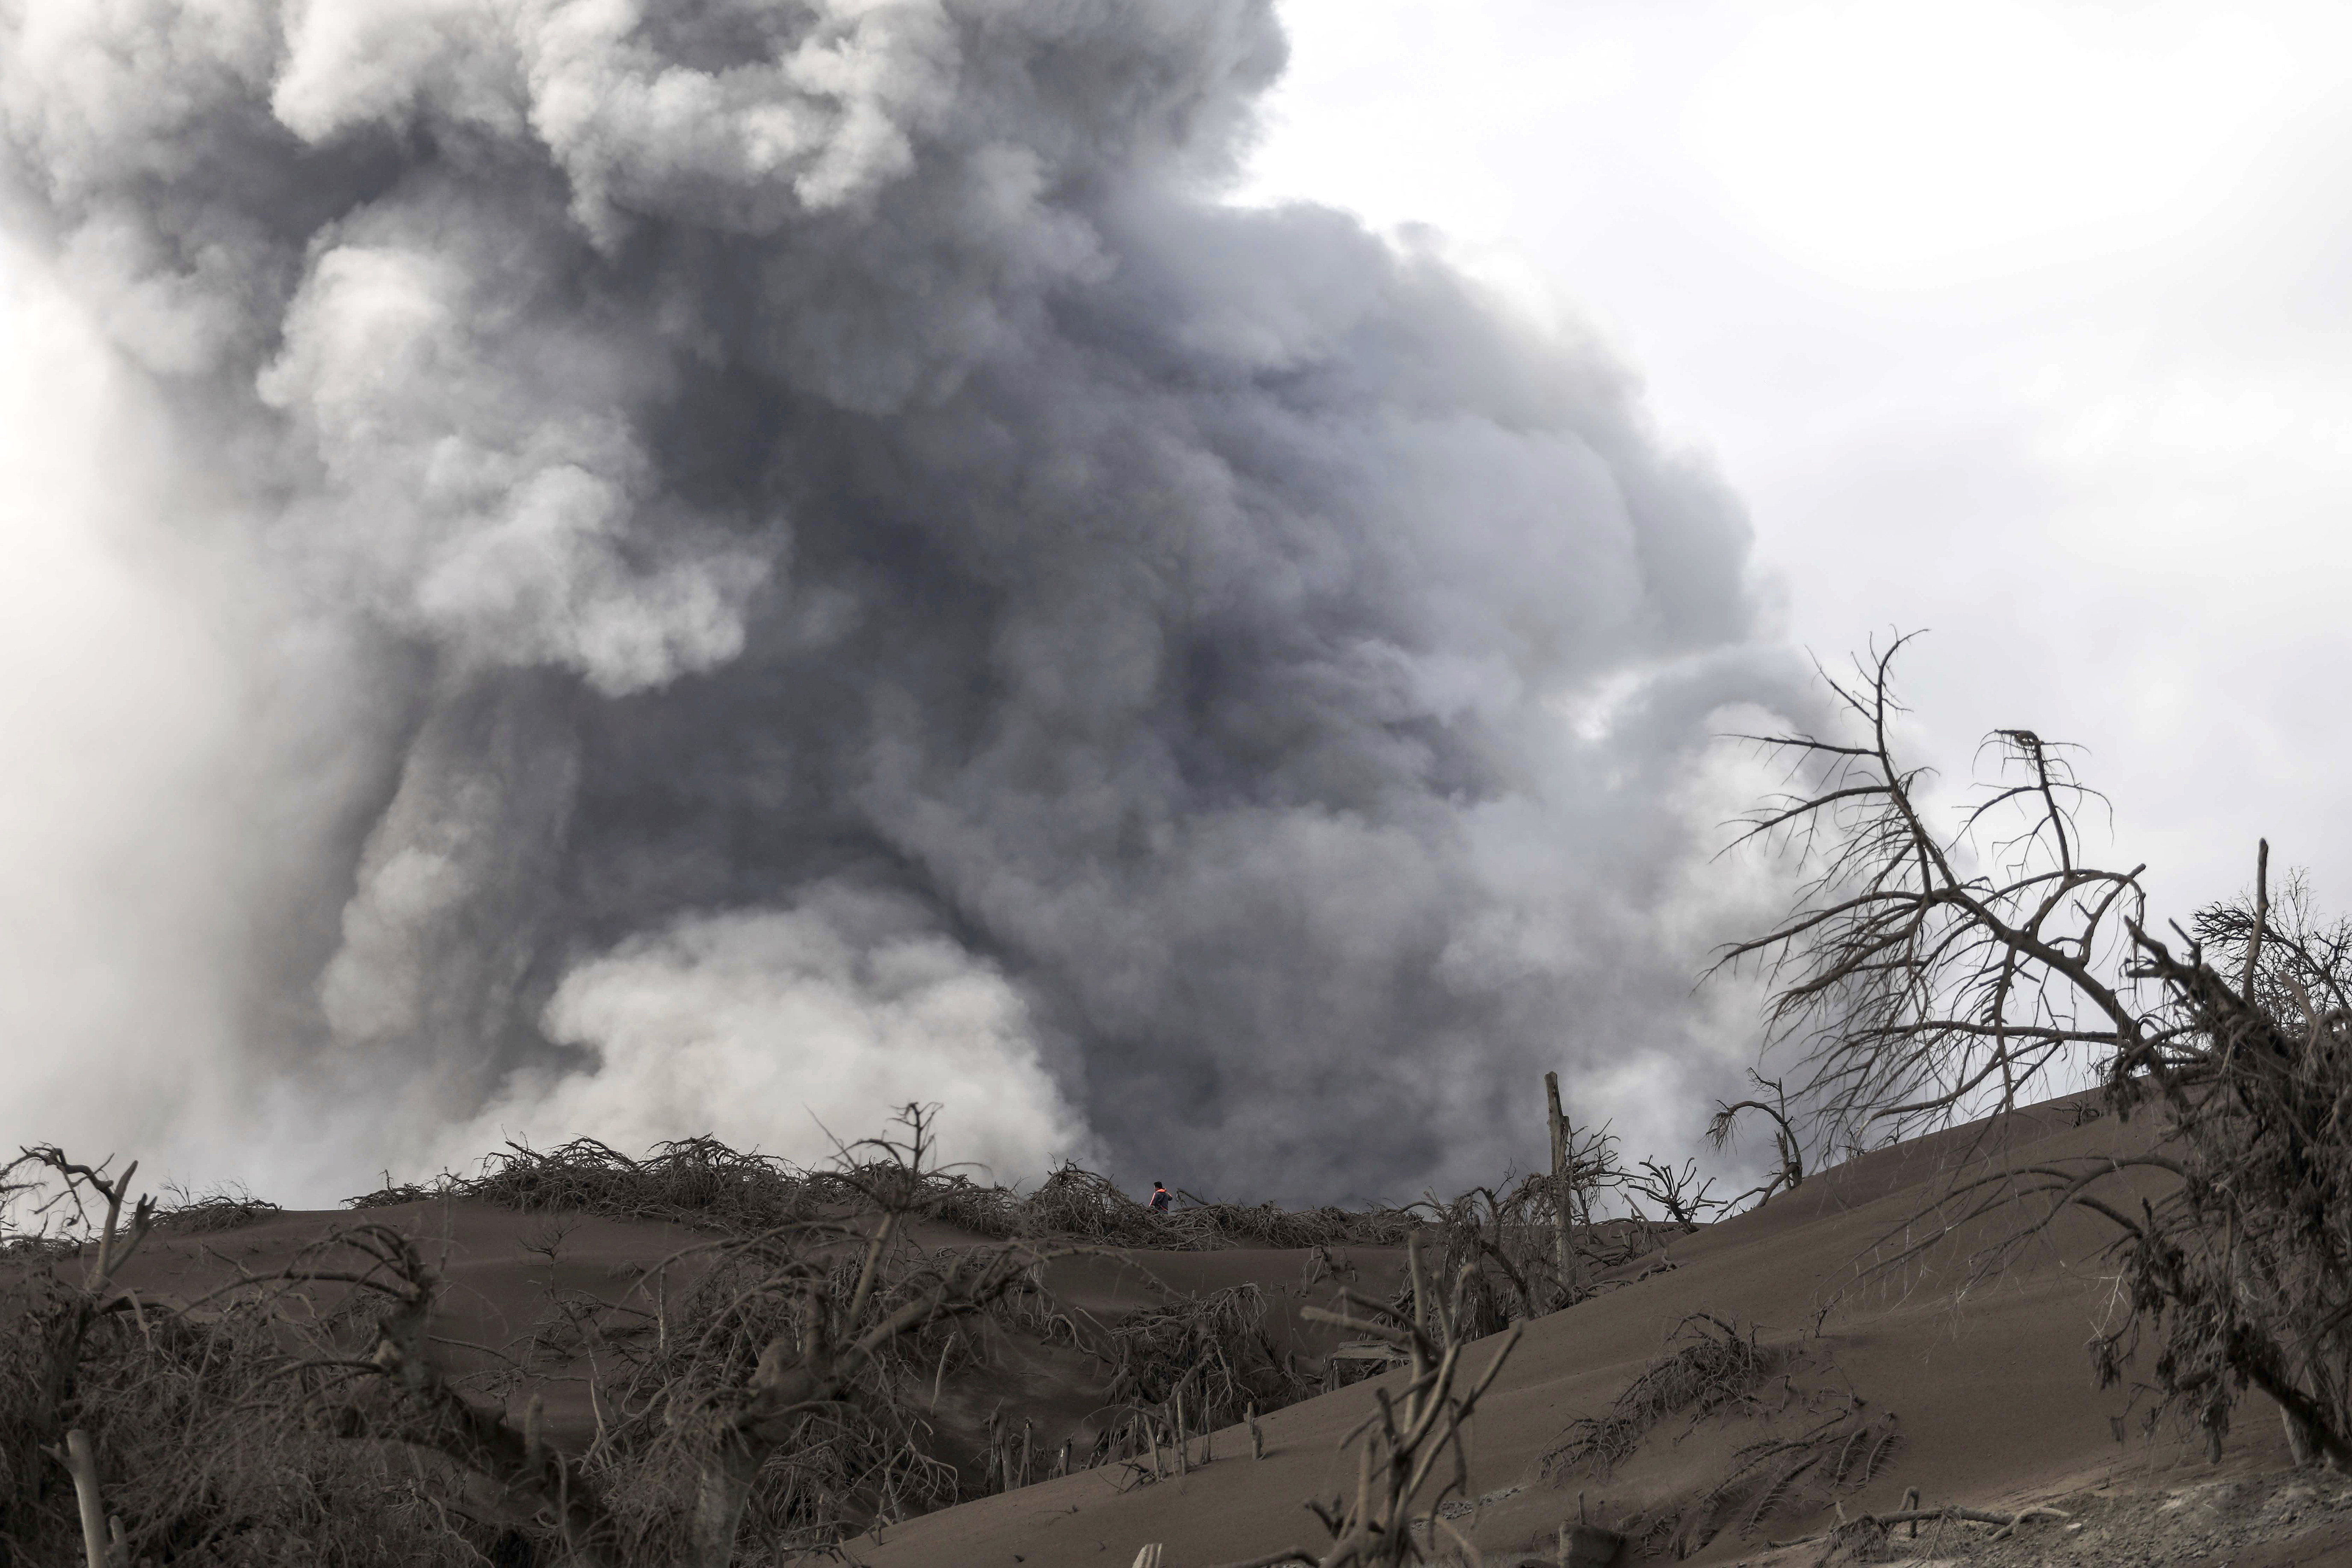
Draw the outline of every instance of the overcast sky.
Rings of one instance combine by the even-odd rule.
[[[1815,5],[1633,0],[1287,0],[1294,58],[1251,195],[1337,202],[1383,226],[1421,223],[1538,308],[1584,317],[1644,374],[1657,413],[1677,437],[1713,454],[1750,508],[1795,640],[1832,657],[1892,626],[1933,629],[1908,665],[1908,685],[1941,757],[1958,764],[1992,724],[2023,724],[2088,745],[2087,775],[2115,798],[2120,853],[2148,858],[2159,899],[2178,908],[2244,881],[2258,833],[2338,900],[2352,879],[2352,834],[2339,804],[2352,748],[2341,711],[2345,569],[2352,561],[2352,389],[2347,373],[2352,14],[2338,5],[1899,0]]]

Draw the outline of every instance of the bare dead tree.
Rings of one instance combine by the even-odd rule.
[[[1731,1102],[1719,1102],[1707,1131],[1711,1145],[1720,1151],[1728,1147],[1736,1135],[1738,1116],[1744,1110],[1757,1110],[1772,1120],[1778,1164],[1766,1183],[1727,1202],[1726,1207],[1734,1209],[1751,1199],[1759,1206],[1778,1192],[1796,1190],[1804,1179],[1803,1143],[1791,1119],[1782,1079],[1767,1079],[1751,1068],[1748,1077],[1759,1091],[1769,1090],[1772,1100],[1747,1099]]]
[[[1306,1307],[1304,1317],[1392,1345],[1408,1358],[1409,1380],[1399,1394],[1375,1390],[1376,1411],[1342,1439],[1341,1448],[1358,1448],[1355,1494],[1308,1501],[1329,1540],[1319,1552],[1294,1547],[1234,1568],[1270,1568],[1295,1563],[1312,1568],[1396,1568],[1439,1560],[1435,1535],[1454,1531],[1439,1505],[1468,1489],[1466,1425],[1515,1346],[1523,1325],[1514,1324],[1475,1379],[1467,1378],[1467,1337],[1444,1291],[1428,1278],[1418,1231],[1408,1244],[1408,1270],[1413,1289],[1410,1310],[1342,1291],[1337,1311]],[[1456,1549],[1470,1552],[1469,1543],[1455,1534]]]
[[[116,1175],[107,1174],[110,1159],[93,1166],[72,1161],[53,1144],[21,1149],[19,1157],[0,1171],[0,1199],[20,1198],[28,1205],[37,1240],[46,1240],[54,1221],[90,1254],[79,1286],[44,1304],[37,1336],[45,1344],[32,1421],[36,1447],[66,1468],[73,1481],[86,1561],[91,1568],[106,1568],[110,1554],[95,1456],[86,1431],[64,1424],[77,1402],[77,1385],[90,1331],[115,1312],[138,1312],[137,1300],[120,1289],[119,1272],[152,1233],[156,1205],[151,1195],[134,1202],[127,1226],[122,1215],[139,1163],[132,1160]]]
[[[299,1292],[281,1277],[243,1278],[209,1298],[181,1304],[128,1288],[122,1270],[152,1231],[173,1221],[152,1199],[130,1200],[136,1163],[117,1175],[44,1146],[29,1150],[0,1177],[9,1205],[0,1245],[16,1264],[0,1284],[0,1538],[46,1562],[70,1527],[89,1561],[120,1568],[165,1555],[260,1561],[289,1543],[341,1558],[356,1543],[382,1542],[389,1521],[411,1529],[405,1560],[436,1563],[480,1560],[443,1512],[436,1526],[417,1518],[441,1506],[445,1489],[412,1464],[392,1475],[384,1446],[342,1441],[363,1431],[310,1426],[301,1416],[308,1402],[287,1392],[383,1377],[349,1331],[364,1319],[338,1311],[339,1365],[304,1354],[322,1348],[315,1301],[286,1313],[272,1294]],[[35,1470],[47,1453],[71,1475],[79,1521],[68,1528]],[[196,1231],[217,1226],[226,1204],[201,1198],[191,1205]]]
[[[1814,1147],[1848,1147],[1873,1132],[1912,1133],[1969,1110],[2009,1109],[2070,1063],[2109,1060],[2141,1039],[2144,1019],[2117,969],[2146,902],[2139,867],[2119,873],[2081,862],[2075,816],[2105,800],[2074,778],[2068,748],[2021,729],[1997,731],[1985,742],[1997,757],[1994,783],[1946,832],[1936,827],[1924,793],[1932,771],[1897,760],[1890,731],[1903,711],[1889,678],[1906,637],[1858,666],[1856,679],[1823,679],[1859,735],[1853,742],[1805,734],[1746,737],[1788,761],[1798,786],[1747,817],[1738,841],[1792,856],[1805,875],[1792,910],[1768,932],[1727,949],[1717,968],[1760,964],[1772,987],[1767,1016],[1768,1051],[1796,1056]]]
[[[1414,1221],[1436,1276],[1454,1281],[1451,1321],[1471,1339],[1499,1331],[1508,1324],[1575,1304],[1605,1288],[1594,1276],[1649,1249],[1654,1243],[1646,1220],[1595,1221],[1593,1206],[1634,1180],[1618,1161],[1615,1134],[1606,1126],[1574,1129],[1562,1115],[1552,1122],[1555,1142],[1552,1171],[1528,1174],[1501,1191],[1481,1185],[1445,1201],[1432,1194],[1397,1212]],[[1412,1287],[1408,1280],[1398,1285],[1399,1301],[1409,1300]],[[1676,1188],[1677,1199],[1691,1195],[1686,1189]]]
[[[2217,967],[2196,935],[2180,954],[2142,931],[2133,973],[2164,986],[2166,1022],[2113,1066],[2108,1097],[2121,1115],[2152,1105],[2168,1134],[2138,1164],[2178,1179],[2178,1186],[2133,1210],[2098,1203],[2094,1173],[2077,1168],[2060,1195],[2099,1210],[2115,1223],[2133,1312],[2093,1343],[2103,1383],[2119,1382],[2144,1337],[2157,1342],[2156,1385],[2164,1405],[2192,1412],[2217,1453],[2238,1391],[2257,1386],[2279,1405],[2295,1458],[2352,1469],[2352,973],[2346,927],[2281,926],[2268,907],[2266,881],[2259,873],[2253,911],[2233,954],[2229,931],[2248,910],[2210,910],[2196,923],[2221,941],[2223,963]]]
[[[731,1561],[737,1528],[765,1458],[801,1432],[808,1416],[833,1404],[887,1346],[933,1321],[978,1310],[1026,1277],[1028,1266],[999,1251],[978,1256],[959,1254],[922,1289],[860,1332],[835,1339],[836,1325],[821,1307],[812,1312],[800,1342],[772,1341],[739,1400],[708,1418],[709,1458],[705,1465],[692,1522],[692,1563],[698,1568],[724,1568]],[[855,1295],[843,1317],[855,1323],[873,1299],[870,1283]],[[869,1268],[880,1247],[868,1254]],[[877,1244],[887,1241],[877,1228]]]
[[[286,1268],[265,1276],[248,1276],[190,1304],[196,1310],[226,1298],[275,1303],[298,1291],[314,1304],[310,1311],[278,1314],[282,1322],[313,1318],[317,1287],[341,1288],[343,1312],[328,1314],[326,1332],[287,1368],[300,1402],[332,1411],[333,1426],[342,1436],[392,1442],[436,1452],[490,1484],[503,1510],[551,1520],[567,1551],[589,1564],[616,1563],[619,1530],[610,1505],[585,1468],[542,1440],[534,1418],[517,1427],[503,1413],[468,1398],[452,1383],[434,1352],[430,1320],[442,1286],[413,1239],[390,1225],[370,1222],[341,1229],[300,1249]],[[365,1346],[344,1350],[334,1342],[338,1317],[369,1321]]]
[[[1625,1184],[1630,1194],[1649,1199],[1664,1212],[1667,1220],[1686,1233],[1729,1206],[1728,1201],[1709,1197],[1713,1178],[1700,1179],[1695,1160],[1686,1160],[1681,1167],[1647,1159],[1642,1161],[1639,1174],[1629,1173]]]
[[[672,1436],[667,1441],[568,1457],[541,1437],[535,1402],[520,1421],[464,1392],[442,1366],[429,1326],[442,1284],[409,1236],[379,1222],[350,1226],[303,1249],[282,1270],[239,1279],[193,1306],[228,1297],[264,1304],[302,1293],[312,1308],[278,1314],[284,1321],[320,1321],[309,1350],[287,1369],[304,1398],[339,1435],[435,1452],[488,1487],[498,1516],[541,1521],[572,1560],[600,1565],[635,1560],[646,1544],[648,1516],[667,1521],[695,1568],[727,1568],[740,1524],[768,1458],[835,1437],[853,1405],[873,1398],[892,1371],[878,1364],[893,1346],[947,1319],[984,1310],[1012,1291],[1033,1286],[1038,1255],[1020,1245],[953,1250],[907,1263],[896,1254],[909,1223],[935,1201],[929,1107],[902,1111],[905,1138],[865,1140],[844,1150],[839,1192],[875,1215],[863,1236],[843,1219],[810,1218],[772,1232],[686,1249],[736,1265],[722,1273],[736,1310],[754,1297],[774,1310],[721,1312],[721,1331],[749,1321],[796,1321],[796,1331],[771,1337],[745,1375],[722,1347],[688,1346],[687,1363],[711,1355],[719,1363],[681,1382],[670,1376],[656,1399]],[[841,1244],[858,1243],[856,1279],[845,1294],[835,1289]],[[688,1496],[667,1498],[672,1454],[685,1459]],[[344,1292],[341,1305],[318,1310],[320,1288]],[[681,1368],[666,1360],[655,1372],[675,1375]],[[355,1343],[347,1325],[367,1324]]]
[[[855,1283],[845,1302],[837,1301],[821,1271],[799,1266],[782,1270],[769,1287],[795,1298],[801,1327],[796,1340],[780,1336],[767,1343],[745,1388],[699,1416],[704,1456],[690,1530],[693,1568],[728,1568],[754,1483],[769,1456],[807,1435],[812,1420],[837,1403],[887,1349],[934,1323],[981,1311],[1010,1292],[1033,1286],[1042,1255],[1021,1246],[959,1251],[919,1266],[884,1300],[885,1262],[904,1229],[933,1204],[932,1107],[909,1105],[899,1113],[904,1136],[868,1139],[843,1149],[843,1179],[876,1213]]]
[[[1413,1233],[1411,1244],[1431,1258],[1437,1275],[1452,1282],[1452,1305],[1446,1321],[1472,1339],[1498,1331],[1510,1322],[1538,1315],[1549,1292],[1538,1283],[1551,1262],[1544,1227],[1536,1223],[1529,1184],[1507,1197],[1487,1187],[1475,1188],[1447,1203],[1428,1195],[1412,1207],[1428,1225]],[[1400,1301],[1409,1301],[1419,1286],[1408,1277],[1400,1286]]]
[[[2352,932],[2271,905],[2264,845],[2251,900],[2209,910],[2169,941],[2149,931],[2141,867],[2112,871],[2084,861],[2077,814],[2105,802],[2075,779],[2067,749],[2021,728],[1992,733],[1993,778],[1944,831],[1925,799],[1927,771],[1897,759],[1890,732],[1902,710],[1890,687],[1899,640],[1830,687],[1854,733],[1756,737],[1790,761],[1796,788],[1748,818],[1743,839],[1790,853],[1806,870],[1796,904],[1769,931],[1727,950],[1723,964],[1760,963],[1771,982],[1767,1047],[1794,1054],[1813,1148],[1853,1146],[1873,1130],[1908,1133],[2018,1107],[2026,1092],[2056,1088],[2066,1072],[2099,1080],[2116,1114],[2155,1111],[2145,1150],[1994,1171],[1957,1184],[1921,1240],[1893,1257],[1897,1263],[1998,1209],[2021,1203],[2028,1218],[1978,1260],[1987,1267],[2071,1207],[2107,1220],[2127,1300],[2123,1318],[2092,1347],[2102,1384],[2122,1381],[2149,1341],[2157,1408],[2191,1415],[2217,1447],[2242,1390],[2257,1386],[2279,1404],[2298,1452],[2352,1465]],[[1769,1109],[1793,1141],[1787,1108],[1744,1103],[1718,1113],[1719,1128],[1740,1109]]]

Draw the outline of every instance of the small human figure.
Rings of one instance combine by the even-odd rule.
[[[1152,1212],[1164,1214],[1170,1212],[1172,1206],[1173,1195],[1162,1184],[1155,1181],[1153,1193],[1148,1205]]]

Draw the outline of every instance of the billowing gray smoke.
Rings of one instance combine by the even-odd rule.
[[[962,1147],[1014,1173],[1066,1151],[1234,1195],[1397,1195],[1535,1147],[1535,1076],[1564,1063],[1588,1100],[1671,1087],[1716,1037],[1688,990],[1712,929],[1692,869],[1714,815],[1691,782],[1714,709],[1762,690],[1739,510],[1701,468],[1662,450],[1609,361],[1517,321],[1443,261],[1326,210],[1222,205],[1285,47],[1264,0],[0,0],[0,52],[18,216],[115,343],[163,387],[206,481],[234,497],[284,630],[267,656],[309,704],[266,727],[279,771],[345,780],[294,828],[257,822],[283,873],[256,879],[240,1050],[246,1069],[369,1113],[352,1168],[467,1155],[508,1132],[644,1142],[703,1130],[803,1153],[906,1099],[944,1100]],[[294,678],[336,648],[335,701]]]

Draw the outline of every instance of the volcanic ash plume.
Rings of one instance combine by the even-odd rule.
[[[1185,1184],[1295,1197],[1400,1194],[1519,1151],[1533,1075],[1564,1060],[1585,1093],[1675,1081],[1710,1036],[1687,991],[1707,922],[1692,915],[1693,772],[1712,709],[1760,693],[1740,514],[1706,473],[1661,449],[1605,357],[1511,318],[1439,258],[1321,209],[1223,205],[1285,47],[1263,0],[0,0],[0,84],[19,227],[163,399],[205,485],[234,498],[257,602],[287,629],[254,645],[264,709],[253,737],[279,791],[343,780],[253,884],[237,1066],[298,1096],[369,1107],[352,1169],[474,1153],[504,1132],[643,1142],[704,1131],[805,1155],[904,1099],[946,1100],[961,1148],[1017,1175],[1066,1151]],[[323,645],[347,700],[315,699]]]

